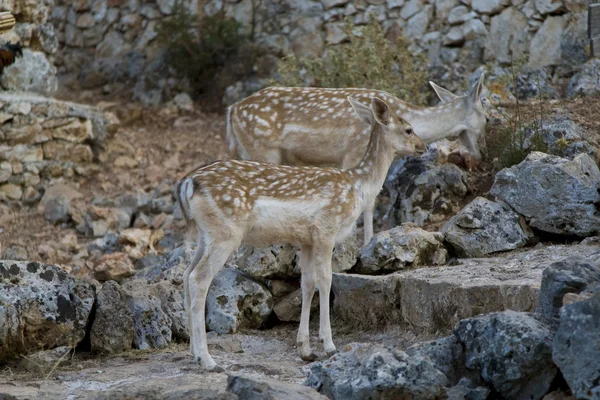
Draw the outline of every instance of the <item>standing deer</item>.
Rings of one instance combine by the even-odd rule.
[[[302,310],[297,339],[300,358],[312,362],[315,358],[309,342],[309,317],[311,303],[316,286],[320,293],[320,337],[328,356],[336,352],[331,333],[329,311],[329,298],[332,276],[331,261],[334,245],[352,233],[355,222],[363,211],[372,203],[379,192],[395,155],[406,155],[424,152],[425,146],[406,121],[394,114],[386,102],[376,97],[371,99],[371,108],[348,96],[352,109],[370,129],[369,141],[362,158],[354,168],[346,169],[278,165],[260,162],[232,160],[214,162],[190,172],[178,184],[177,195],[184,217],[197,230],[197,250],[184,274],[185,297],[190,329],[191,350],[196,360],[209,370],[220,370],[208,352],[205,328],[205,305],[207,293],[214,276],[219,272],[232,252],[244,243],[256,246],[266,246],[279,243],[288,243],[301,247],[299,262],[302,276]]]
[[[346,103],[346,97],[351,96],[367,105],[370,98],[378,96],[390,105],[392,113],[402,118],[412,125],[416,134],[427,144],[443,139],[459,139],[469,152],[468,165],[475,164],[470,159],[477,161],[481,159],[480,143],[484,146],[483,138],[486,122],[486,114],[480,99],[483,82],[483,75],[465,96],[456,96],[444,89],[436,90],[443,103],[433,107],[426,108],[411,105],[386,92],[375,90],[348,88],[339,89],[270,87],[262,90],[231,106],[227,114],[227,138],[231,154],[245,160],[253,160],[277,164],[322,166],[329,165],[344,169],[356,166],[367,148],[370,127],[354,115]],[[373,234],[373,203],[364,212],[364,242],[368,244]],[[446,92],[455,97],[445,96]]]

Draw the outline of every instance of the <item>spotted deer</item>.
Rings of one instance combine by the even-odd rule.
[[[366,149],[369,141],[369,126],[355,116],[345,100],[348,95],[367,105],[371,98],[377,96],[389,104],[392,113],[402,118],[412,125],[416,134],[427,144],[443,139],[458,139],[465,146],[473,160],[481,160],[480,144],[484,146],[483,135],[486,123],[486,113],[479,98],[483,83],[483,75],[466,95],[451,99],[447,95],[441,104],[428,108],[411,105],[384,91],[352,88],[329,89],[325,88],[273,87],[266,88],[231,106],[227,114],[227,138],[232,155],[238,158],[279,164],[324,166],[330,165],[345,169],[356,166]],[[364,242],[369,242],[373,234],[373,203],[364,213]]]
[[[197,230],[197,249],[184,274],[186,305],[188,314],[192,352],[196,360],[209,370],[220,370],[208,352],[205,328],[205,305],[207,292],[215,274],[221,269],[232,252],[242,244],[264,247],[273,244],[288,243],[300,247],[299,263],[302,276],[302,310],[297,339],[300,358],[308,361],[316,359],[309,344],[309,316],[312,297],[317,286],[320,293],[320,336],[327,354],[333,354],[336,350],[332,340],[329,312],[329,298],[332,276],[331,262],[334,245],[352,233],[355,222],[366,207],[370,205],[381,189],[387,173],[395,155],[406,155],[424,152],[425,146],[406,121],[394,114],[386,102],[376,97],[371,98],[371,108],[348,96],[352,109],[370,129],[368,135],[370,139],[361,160],[352,168],[344,170],[330,167],[290,166],[251,161],[234,160],[218,161],[199,168],[186,175],[178,184],[177,195],[184,217]]]

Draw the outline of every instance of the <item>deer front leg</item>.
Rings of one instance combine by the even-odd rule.
[[[373,221],[374,215],[375,201],[368,205],[363,214],[364,239],[363,245],[367,245],[373,237]]]
[[[309,322],[311,305],[315,290],[316,284],[316,279],[313,262],[311,264],[311,253],[312,249],[304,245],[299,254],[299,263],[301,270],[302,307],[300,323],[297,338],[298,349],[300,358],[305,361],[314,361],[317,357],[311,350],[309,334]]]
[[[324,349],[329,357],[338,352],[333,342],[330,321],[330,295],[332,280],[332,269],[331,262],[334,245],[333,242],[315,247],[313,260],[317,273],[317,282],[319,289],[320,311],[320,328],[319,335],[324,347]]]
[[[189,287],[191,308],[190,333],[191,348],[196,361],[209,371],[222,372],[222,368],[218,366],[208,352],[206,332],[205,311],[207,293],[214,277],[222,268],[230,255],[237,246],[230,243],[221,243],[207,246],[205,255],[201,259],[199,264],[191,273],[189,277]]]

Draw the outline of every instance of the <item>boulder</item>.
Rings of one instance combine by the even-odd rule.
[[[152,288],[138,281],[127,282],[123,287],[125,294],[124,298],[127,305],[133,314],[134,324],[134,335],[133,344],[135,348],[142,350],[153,348],[164,348],[172,341],[172,333],[171,329],[172,323],[170,319],[162,309],[162,305],[160,299],[152,293]]]
[[[552,353],[553,360],[559,368],[574,395],[578,399],[598,399],[600,395],[600,353],[600,290],[595,295],[589,299],[566,305],[560,312],[560,324],[554,338]]]
[[[299,322],[302,308],[302,289],[298,289],[293,292],[285,296],[278,301],[273,308],[273,310],[279,320],[284,321],[292,321]],[[311,314],[317,310],[319,303],[318,293],[314,294],[311,306]]]
[[[548,16],[533,38],[530,45],[529,65],[533,68],[538,68],[556,65],[560,65],[562,55],[561,52],[561,42],[566,23],[566,19],[562,16]]]
[[[577,294],[600,286],[600,265],[596,262],[581,257],[575,256],[553,263],[543,271],[541,287],[539,294],[537,312],[558,322],[560,310],[563,305],[563,298],[568,293],[573,293]]]
[[[570,235],[589,236],[600,232],[600,213],[596,206],[600,201],[600,171],[594,161],[586,154],[581,154],[570,160],[533,151],[519,164],[501,171],[496,175],[494,184],[490,193],[509,204],[514,210],[526,218],[530,226],[546,232]]]
[[[490,33],[486,39],[485,51],[484,56],[485,60],[496,60],[502,65],[509,65],[512,59],[518,59],[529,50],[529,41],[527,31],[528,27],[527,17],[515,7],[509,7],[496,16],[491,19],[490,28]]]
[[[151,285],[151,290],[154,295],[160,299],[161,305],[163,311],[171,321],[171,329],[173,338],[183,341],[189,341],[188,318],[185,308],[183,285],[176,285],[167,281],[162,281]]]
[[[95,317],[91,328],[90,337],[91,347],[92,351],[106,354],[123,352],[131,349],[134,337],[134,319],[133,314],[125,301],[125,294],[118,283],[112,281],[107,281],[103,286],[97,296],[95,307]]]
[[[384,211],[384,226],[394,227],[404,222],[413,222],[420,226],[427,222],[436,222],[444,220],[450,215],[455,214],[459,209],[458,203],[468,193],[467,174],[454,164],[445,164],[437,166],[431,161],[421,158],[407,157],[393,163],[386,178],[380,202],[387,198],[387,204],[383,204]]]
[[[313,389],[298,384],[288,383],[269,378],[261,377],[254,377],[238,375],[229,375],[227,381],[227,392],[237,395],[240,399],[255,400],[274,400],[278,399],[297,400],[325,400],[328,398],[321,395]]]
[[[57,183],[47,188],[42,198],[41,198],[39,207],[44,213],[45,218],[52,223],[68,222],[71,218],[69,213],[72,201],[83,197],[83,195],[75,189],[64,183]]]
[[[25,261],[29,259],[27,251],[25,247],[15,244],[11,244],[0,254],[0,259],[4,260]]]
[[[477,12],[481,14],[493,15],[498,13],[502,10],[508,5],[509,5],[509,1],[505,0],[472,0],[471,7]]]
[[[484,400],[488,399],[491,391],[490,389],[484,386],[481,386],[473,382],[467,378],[462,378],[458,383],[458,384],[448,389],[447,390],[447,400],[462,400],[466,399],[473,400]]]
[[[272,296],[266,287],[239,271],[226,267],[215,276],[208,293],[206,303],[206,314],[207,328],[218,333],[236,333],[240,327],[251,328],[258,328],[264,323],[271,313],[273,308],[273,301]]]
[[[342,272],[350,270],[356,264],[360,254],[360,247],[357,236],[352,234],[343,241],[337,244],[334,248],[332,258],[332,272]]]
[[[450,385],[457,384],[461,378],[469,374],[465,366],[465,356],[463,346],[454,335],[443,338],[419,343],[418,343],[406,349],[406,353],[411,357],[418,356],[425,358],[431,361],[434,367],[443,373],[448,379]]]
[[[58,267],[34,262],[0,261],[0,360],[4,360],[44,349],[50,349],[60,346],[74,347],[84,338],[89,317],[93,306],[95,294],[93,287],[90,283],[72,278]]]
[[[58,90],[58,81],[56,75],[56,69],[48,60],[45,54],[41,52],[33,51],[29,49],[22,49],[23,57],[17,57],[14,63],[4,69],[0,79],[0,83],[4,89],[14,91],[22,91],[35,92],[40,94],[52,96]]]
[[[296,252],[293,246],[289,245],[272,245],[266,248],[256,248],[252,246],[243,245],[230,258],[228,262],[235,265],[237,269],[254,278],[259,279],[266,279],[287,278],[299,275],[299,268],[297,268],[295,262]]]
[[[470,257],[478,257],[497,252],[511,250],[522,247],[532,239],[533,234],[523,219],[506,204],[493,202],[482,197],[478,197],[445,224],[441,231],[446,241],[451,244],[459,255]]]
[[[164,261],[138,271],[135,276],[135,279],[143,279],[149,282],[158,282],[163,280],[167,280],[176,284],[181,284],[183,281],[183,274],[187,266],[186,248],[183,245],[174,249],[167,254]]]
[[[557,369],[552,362],[552,330],[534,314],[507,311],[498,313],[493,313],[463,320],[459,322],[454,331],[455,336],[463,343],[465,351],[467,368],[479,372],[482,379],[493,387],[505,399],[541,399],[548,391],[553,380],[557,373]]]
[[[447,262],[448,254],[443,244],[443,236],[437,232],[428,232],[410,223],[376,234],[373,238],[360,252],[360,262],[356,268],[356,273],[372,274],[389,272],[425,266],[442,265]]]
[[[593,58],[583,65],[580,71],[570,79],[567,89],[567,94],[569,97],[582,96],[589,96],[600,92],[600,59],[596,58]]]
[[[312,363],[305,385],[315,389],[320,393],[330,398],[351,400],[376,399],[439,399],[444,397],[447,380],[443,373],[436,369],[430,361],[418,356],[412,357],[400,350],[373,344],[352,343],[347,345],[337,354],[325,361]]]
[[[94,278],[102,282],[112,280],[119,282],[135,274],[135,270],[131,261],[127,254],[120,252],[103,254],[94,266]]]

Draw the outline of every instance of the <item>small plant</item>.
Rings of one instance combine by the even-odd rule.
[[[279,68],[280,84],[287,86],[303,86],[308,78],[313,86],[323,87],[358,87],[384,90],[394,94],[400,98],[414,104],[422,104],[426,101],[425,78],[425,61],[422,55],[413,55],[408,49],[409,43],[406,38],[400,36],[395,44],[388,40],[383,29],[374,15],[370,15],[368,24],[363,27],[357,27],[347,18],[344,29],[348,42],[329,49],[324,59],[298,59],[291,54],[280,61]]]
[[[252,74],[256,53],[254,46],[250,42],[250,38],[241,33],[241,24],[233,19],[226,16],[223,10],[212,16],[207,16],[200,19],[194,14],[180,1],[176,1],[171,17],[162,20],[157,27],[157,39],[159,43],[166,51],[166,58],[168,65],[174,69],[177,74],[188,79],[195,94],[218,98],[219,104],[225,88],[229,85]]]

